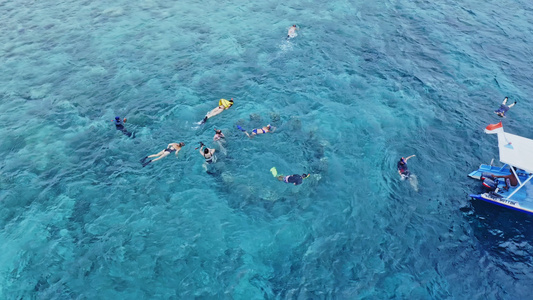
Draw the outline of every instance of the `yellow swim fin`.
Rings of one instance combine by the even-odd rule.
[[[271,174],[272,172],[273,177],[277,177],[278,176],[277,169],[274,167],[273,166],[270,170]]]

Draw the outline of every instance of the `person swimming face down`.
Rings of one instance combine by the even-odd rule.
[[[220,105],[219,108],[224,109],[222,110],[229,109],[234,103],[234,102],[233,98],[230,98],[229,102],[228,100],[229,103],[227,107],[223,105]]]
[[[200,125],[206,123],[206,121],[210,118],[219,114],[223,111],[229,109],[234,103],[234,101],[232,97],[228,102],[228,104],[226,107],[224,104],[219,102],[219,105],[215,108],[207,113],[202,121],[199,122]]]
[[[293,26],[289,28],[287,35],[287,39],[292,38],[296,36],[296,32],[297,28],[295,24],[293,25],[291,25]]]

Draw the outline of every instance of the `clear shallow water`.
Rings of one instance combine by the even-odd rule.
[[[243,299],[527,299],[531,289],[531,217],[469,200],[468,194],[479,186],[465,177],[475,166],[496,156],[495,140],[481,132],[487,123],[498,121],[493,113],[505,95],[519,102],[504,121],[509,131],[530,137],[531,47],[528,42],[533,29],[530,4],[524,1],[445,3],[402,1],[370,3],[290,1],[285,3],[140,1],[135,7],[128,2],[59,2],[52,5],[31,1],[1,2],[0,84],[0,152],[4,158],[0,165],[0,249],[1,299],[79,299],[110,298],[131,299],[216,298]],[[200,140],[212,147],[213,126],[227,133],[227,155],[220,155],[212,176],[204,172],[200,155],[194,150]],[[416,153],[409,166],[420,182],[418,193],[399,179],[394,168],[398,157]],[[138,160],[180,140],[187,144],[176,159],[173,155],[142,169]],[[297,187],[276,182],[268,171],[273,165],[283,174],[310,172],[315,175]],[[197,129],[195,123],[222,98],[235,98],[236,105]],[[248,140],[234,125],[252,128],[269,123],[277,127],[275,133]],[[116,114],[128,117],[127,129],[136,133],[136,139],[129,139],[114,129],[110,121]],[[295,40],[284,40],[288,28],[294,22],[301,28]]]

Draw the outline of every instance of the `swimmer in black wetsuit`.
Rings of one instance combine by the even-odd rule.
[[[132,137],[132,133],[127,131],[124,126],[124,124],[127,120],[125,117],[123,120],[118,116],[117,115],[113,121],[116,127],[116,129],[122,132],[124,133],[122,134],[129,136],[127,137]]]
[[[291,183],[295,185],[298,185],[303,183],[303,179],[309,178],[310,174],[305,174],[305,173],[301,175],[297,174],[290,175],[288,176],[280,175],[276,178],[278,178],[278,180],[288,183]]]
[[[410,172],[408,169],[407,164],[407,160],[411,158],[416,156],[417,155],[412,155],[406,158],[402,157],[398,162],[397,165],[398,173],[403,176],[405,177],[409,177],[410,176]]]
[[[168,144],[167,148],[163,150],[156,154],[151,155],[144,157],[141,161],[143,167],[144,167],[150,163],[161,159],[169,155],[170,153],[175,152],[175,156],[177,157],[179,152],[181,149],[185,144],[182,142],[180,143],[174,143]],[[151,158],[154,157],[159,157],[153,160],[146,161],[147,158]]]

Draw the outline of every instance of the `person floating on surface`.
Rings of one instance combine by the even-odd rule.
[[[208,112],[204,118],[200,123],[200,124],[204,124],[208,119],[219,114],[223,111],[229,109],[234,103],[233,99],[232,97],[229,101],[225,99],[221,99],[220,98],[218,107],[215,108],[209,112]]]
[[[167,148],[163,150],[156,154],[151,155],[144,157],[141,161],[143,167],[144,167],[150,163],[161,159],[169,155],[170,153],[175,152],[175,156],[177,157],[179,152],[181,149],[185,144],[182,142],[180,143],[172,143],[168,144]],[[156,159],[152,160],[146,161],[147,158],[151,158],[153,157],[157,157]]]
[[[216,157],[214,153],[215,153],[216,149],[213,149],[209,148],[206,146],[201,142],[200,143],[200,148],[199,152],[204,158],[206,163],[208,164],[215,163],[216,161]]]
[[[215,133],[215,134],[213,138],[213,141],[218,141],[222,139],[225,139],[225,137],[221,130],[216,128],[214,129]]]
[[[131,137],[132,135],[132,133],[128,132],[125,128],[124,124],[127,120],[125,117],[123,120],[119,117],[121,116],[116,116],[114,120],[111,121],[115,123],[116,129],[122,132],[124,133],[122,134],[129,136],[127,137]]]
[[[303,183],[303,179],[307,179],[310,175],[305,173],[301,175],[297,174],[289,175],[287,176],[281,175],[277,173],[277,169],[273,166],[270,170],[273,176],[278,178],[277,179],[280,181],[282,181],[286,183],[291,183],[295,185],[298,185]]]
[[[506,105],[507,101],[508,101],[508,97],[505,97],[503,101],[498,110],[495,111],[496,114],[501,117],[505,117],[505,113],[512,107],[517,104],[516,100],[513,104],[509,105]]]
[[[242,126],[237,125],[237,128],[242,131],[250,138],[251,138],[254,136],[259,134],[263,134],[268,132],[272,132],[272,126],[269,124],[261,128],[259,128],[253,129],[251,134],[248,134],[246,130],[241,127]]]
[[[289,29],[288,31],[287,38],[287,39],[296,37],[297,36],[296,31],[298,28],[297,29],[296,25],[292,25]]]
[[[283,175],[278,176],[278,180],[282,181],[286,183],[291,183],[295,185],[303,184],[302,183],[304,178],[305,179],[307,178],[311,175],[309,174],[305,174],[305,173],[301,175],[295,174],[287,176],[283,176]]]
[[[403,157],[398,161],[397,166],[398,172],[402,177],[406,177],[407,179],[410,175],[410,171],[408,169],[407,164],[407,160],[409,160],[411,158],[416,156],[417,155],[412,155],[406,158]]]

